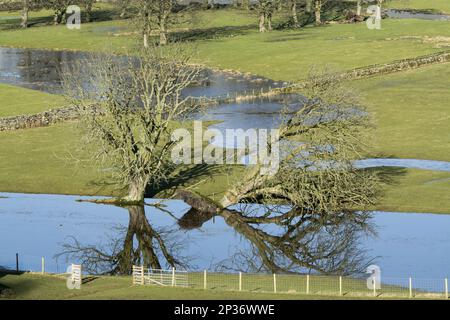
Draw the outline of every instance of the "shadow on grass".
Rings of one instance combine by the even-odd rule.
[[[97,22],[110,21],[120,19],[120,14],[117,10],[111,9],[102,9],[100,10],[95,10],[91,13],[91,17],[89,22]],[[43,26],[53,25],[53,18],[52,14],[47,16],[35,17],[30,17],[28,21],[28,28]],[[20,15],[18,12],[17,18],[14,17],[6,19],[3,23],[0,19],[0,30],[12,30],[21,29],[20,25],[21,21]],[[83,10],[82,13],[82,21],[86,21],[86,16]]]
[[[146,191],[145,197],[150,198],[155,197],[157,194],[159,197],[163,196],[168,197],[172,196],[177,189],[181,187],[186,187],[201,182],[206,179],[212,179],[216,175],[224,170],[223,166],[217,165],[200,164],[182,168],[163,183],[157,188],[153,188],[149,186]]]
[[[228,37],[238,36],[247,34],[252,31],[257,30],[257,25],[244,25],[242,26],[232,26],[224,27],[204,28],[194,29],[174,32],[170,34],[170,36],[172,41],[185,41],[183,42],[192,41],[207,40]]]
[[[399,179],[407,174],[407,169],[402,167],[376,167],[372,168],[368,168],[364,170],[369,170],[370,172],[374,172],[380,181],[382,183],[386,185],[398,185],[399,183]]]

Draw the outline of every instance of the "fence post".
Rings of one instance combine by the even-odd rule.
[[[20,254],[16,253],[16,272],[19,272],[19,255]]]
[[[273,277],[273,281],[274,293],[277,293],[277,286],[276,275],[274,272]]]
[[[45,272],[45,259],[46,258],[42,257],[41,262],[41,273],[44,274]]]
[[[449,298],[448,291],[448,280],[449,279],[445,278],[445,299],[448,299]]]
[[[306,294],[309,294],[310,292],[310,278],[309,273],[306,277]]]
[[[413,297],[412,288],[412,279],[410,276],[409,281],[409,297],[411,298]]]
[[[175,285],[175,268],[172,268],[172,287],[176,286]]]
[[[376,287],[376,281],[375,277],[371,278],[374,280],[372,280],[373,284],[373,294],[375,298],[377,296]]]
[[[207,270],[204,270],[204,288],[206,291],[207,287]]]
[[[239,272],[239,291],[242,291],[242,272]]]
[[[343,296],[341,295],[343,295],[342,284],[342,276],[340,276],[339,279],[339,295]]]

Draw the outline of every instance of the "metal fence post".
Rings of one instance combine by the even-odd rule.
[[[409,297],[411,298],[413,297],[412,288],[412,279],[410,276],[409,281]]]
[[[340,276],[339,279],[339,295],[343,296],[341,295],[343,295],[342,282],[342,276]]]
[[[239,272],[239,291],[242,291],[242,272]]]
[[[273,277],[273,281],[274,293],[277,293],[277,286],[276,275],[274,272]]]
[[[207,270],[204,270],[204,288],[206,291],[207,287]]]
[[[41,262],[41,273],[44,274],[45,272],[45,259],[46,258],[42,257]]]
[[[445,286],[445,299],[448,299],[449,298],[448,291],[448,280],[446,277],[444,282]]]
[[[373,283],[373,294],[375,298],[377,296],[376,287],[376,280],[374,276],[372,281]]]

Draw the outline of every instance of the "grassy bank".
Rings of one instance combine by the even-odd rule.
[[[132,286],[132,279],[128,276],[115,277],[111,276],[91,277],[85,277],[85,282],[80,290],[67,290],[65,275],[47,275],[25,273],[20,275],[6,274],[0,274],[0,286],[8,288],[14,292],[6,299],[91,299],[163,299],[168,300],[187,299],[191,300],[204,299],[240,299],[245,300],[266,299],[270,300],[283,299],[373,299],[372,291],[367,288],[365,279],[359,280],[346,277],[342,278],[342,295],[340,295],[339,277],[325,276],[309,276],[309,294],[307,294],[306,281],[306,275],[277,275],[277,293],[273,293],[273,275],[251,275],[243,274],[242,281],[242,291],[239,293],[238,274],[209,274],[207,289],[203,289],[203,273],[188,273],[189,288],[176,288],[157,286]],[[383,289],[378,291],[377,299],[407,298],[409,293],[407,288],[399,286],[383,285]],[[442,294],[430,296],[413,289],[413,296],[420,298],[442,298]]]
[[[450,63],[431,66],[416,70],[411,70],[395,74],[379,76],[354,82],[354,84],[362,94],[370,111],[375,115],[376,126],[374,155],[388,157],[422,159],[450,161],[450,137],[449,133],[450,123],[449,101],[450,95]]]
[[[23,274],[21,275],[7,275],[0,278],[0,283],[12,289],[14,293],[9,299],[91,299],[128,299],[132,300],[141,299],[169,300],[184,299],[196,300],[215,299],[231,299],[244,300],[267,299],[273,300],[280,299],[337,299],[343,297],[316,295],[256,293],[252,292],[239,292],[208,290],[165,287],[145,286],[132,287],[130,277],[101,277],[87,283],[83,284],[81,290],[68,290],[66,287],[66,279],[60,276],[41,275],[31,274]]]
[[[0,82],[0,99],[1,103],[0,108],[0,117],[8,117],[20,115],[34,114],[54,108],[58,108],[67,105],[67,101],[61,96],[44,93],[39,91],[26,89],[10,85],[2,84]]]

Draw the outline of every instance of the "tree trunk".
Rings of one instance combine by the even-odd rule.
[[[89,1],[86,5],[85,8],[86,11],[85,16],[85,22],[90,22],[91,20],[92,11],[92,7],[93,3]]]
[[[56,25],[60,23],[60,14],[57,10],[54,14],[53,23],[55,25]]]
[[[129,0],[123,0],[121,4],[121,9],[120,18],[124,18],[127,12],[128,8]]]
[[[23,0],[23,6],[21,16],[21,26],[22,28],[26,28],[28,27],[28,23],[29,5],[29,0]]]
[[[160,20],[159,32],[160,38],[159,44],[162,46],[167,44],[167,40],[166,23],[166,18],[164,15]]]
[[[250,1],[248,0],[243,0],[242,5],[244,9],[248,11],[250,8]]]
[[[315,23],[316,25],[320,25],[322,23],[321,19],[321,15],[322,1],[320,0],[316,0],[315,3]]]
[[[267,30],[269,31],[272,31],[273,30],[272,25],[272,15],[273,14],[269,13],[266,18],[268,28],[267,26]]]
[[[293,21],[294,27],[298,27],[299,25],[297,11],[297,5],[296,0],[293,0],[291,6],[292,17]]]
[[[135,203],[143,203],[144,199],[146,186],[147,184],[145,179],[136,179],[132,181],[131,181],[129,185],[129,188],[128,195],[122,199],[126,202]]]
[[[309,13],[311,12],[312,5],[312,1],[314,0],[306,0],[305,9],[306,12]]]
[[[265,16],[263,12],[260,13],[259,24],[259,30],[260,32],[264,32],[266,31],[265,24]]]
[[[361,16],[362,7],[361,4],[361,0],[358,0],[357,3],[357,10],[356,14],[357,16]]]

